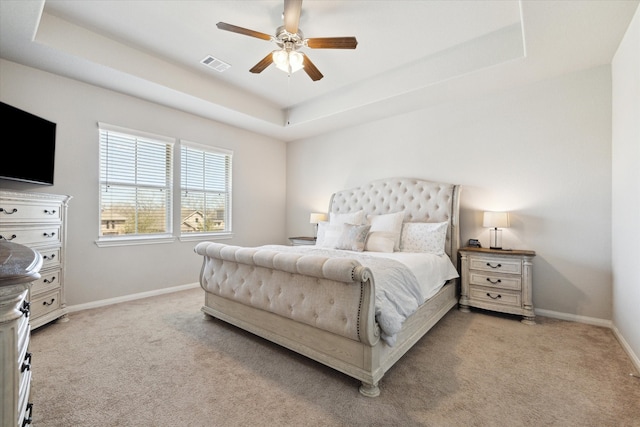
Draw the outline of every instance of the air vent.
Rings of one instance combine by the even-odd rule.
[[[223,72],[227,70],[227,69],[231,67],[231,65],[220,60],[210,55],[206,56],[201,62],[203,64],[219,72]]]

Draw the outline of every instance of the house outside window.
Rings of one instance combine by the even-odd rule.
[[[173,139],[105,124],[99,122],[100,146],[100,228],[98,244],[115,240],[146,241],[172,239],[172,204],[173,166],[172,155],[174,143]]]
[[[232,230],[231,216],[232,196],[232,162],[233,152],[228,150],[206,146],[186,141],[181,141],[180,160],[180,193],[181,211],[180,230],[181,236],[218,235],[229,234]]]

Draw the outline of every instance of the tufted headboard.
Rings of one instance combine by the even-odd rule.
[[[454,265],[457,265],[457,252],[460,244],[459,229],[459,195],[460,189],[458,185],[407,178],[390,178],[373,181],[360,187],[339,191],[333,194],[330,201],[329,212],[338,213],[348,213],[363,209],[366,215],[391,213],[405,211],[405,222],[440,222],[449,221],[445,250],[451,259]]]

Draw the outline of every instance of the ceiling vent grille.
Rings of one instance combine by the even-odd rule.
[[[223,72],[227,70],[227,69],[231,67],[231,65],[214,57],[210,55],[208,55],[200,62],[203,64],[219,72]]]

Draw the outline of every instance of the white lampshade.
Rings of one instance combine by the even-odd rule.
[[[318,223],[326,220],[326,214],[322,213],[311,213],[310,216],[310,223],[313,224],[318,224]]]
[[[509,228],[509,217],[508,212],[484,212],[483,221],[483,227],[494,228]]]

